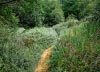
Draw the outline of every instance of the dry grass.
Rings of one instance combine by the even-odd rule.
[[[43,52],[43,54],[42,54],[37,67],[35,70],[35,72],[48,72],[49,64],[47,63],[50,58],[52,50],[52,48],[55,46],[52,46],[50,47]]]
[[[73,37],[74,35],[74,31],[72,29],[70,32],[70,36]]]

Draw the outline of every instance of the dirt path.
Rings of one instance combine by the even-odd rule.
[[[34,72],[48,72],[49,64],[47,63],[50,58],[52,50],[52,48],[55,46],[52,46],[50,47],[43,52],[43,54],[42,54],[37,67]]]

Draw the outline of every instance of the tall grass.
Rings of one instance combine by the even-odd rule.
[[[100,25],[99,23],[95,23],[91,22],[93,23],[81,24],[80,25],[69,29],[67,33],[64,35],[59,37],[58,42],[58,43],[54,49],[54,51],[51,58],[51,63],[50,61],[51,67],[49,68],[49,72],[100,72],[100,44],[99,46],[100,42]]]

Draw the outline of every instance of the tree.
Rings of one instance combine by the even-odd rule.
[[[62,10],[63,8],[65,18],[69,16],[71,14],[75,15],[77,19],[81,19],[83,17],[81,13],[82,11],[83,13],[83,11],[89,3],[91,1],[85,0],[80,0],[82,1],[76,0],[60,0],[60,1],[62,5]]]
[[[2,2],[2,4],[4,4],[4,5],[0,6],[0,20],[2,20],[3,23],[2,25],[7,25],[11,27],[16,27],[19,21],[19,20],[17,16],[15,16],[15,13],[13,13],[12,9],[10,8],[10,5],[8,5],[7,3],[10,3],[11,1],[10,2]],[[5,4],[4,3],[5,3]],[[12,6],[13,6],[13,5]]]
[[[81,17],[85,17],[89,19],[88,20],[96,21],[100,21],[100,8],[99,10],[100,6],[100,1],[98,0],[94,0],[90,2],[88,2],[88,3],[84,9],[80,12]]]
[[[93,15],[95,16],[93,17],[95,20],[100,22],[100,1],[98,0],[96,2],[96,4]],[[95,3],[94,2],[94,4],[95,4]]]
[[[19,26],[23,26],[27,28],[27,27],[31,27],[40,26],[42,25],[42,9],[41,2],[43,1],[39,0],[40,1],[34,0],[35,1],[31,0],[22,0],[18,3],[13,7],[12,6],[13,11],[16,15],[17,16],[18,16],[20,20],[19,25]]]
[[[44,10],[44,18],[45,18],[43,22],[43,24],[50,26],[52,26],[59,23],[64,21],[64,15],[62,10],[61,5],[58,1],[54,0],[56,1],[53,0],[49,1],[51,0],[47,0],[43,2],[45,2],[44,5],[45,3]]]

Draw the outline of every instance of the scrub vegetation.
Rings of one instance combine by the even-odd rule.
[[[0,72],[100,72],[100,1],[98,0],[0,0]]]

